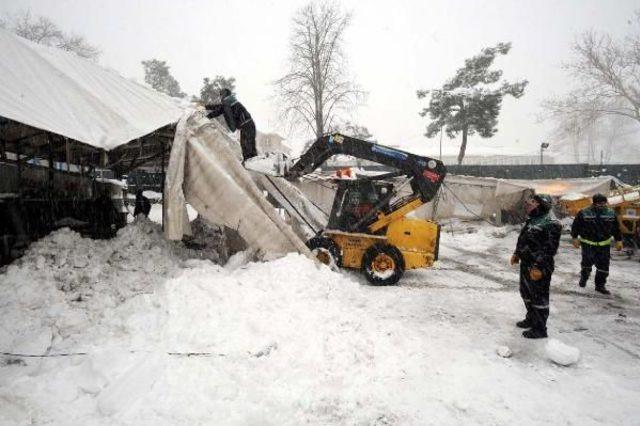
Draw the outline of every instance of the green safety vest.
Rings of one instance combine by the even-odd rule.
[[[582,238],[580,238],[581,243],[594,246],[606,246],[611,244],[613,240],[613,236],[608,239],[603,241],[597,242],[592,241]]]

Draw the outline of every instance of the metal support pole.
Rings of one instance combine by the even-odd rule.
[[[53,139],[50,133],[47,134],[48,164],[48,185],[50,198],[51,196],[51,192],[53,191],[54,169],[53,146]]]
[[[1,159],[5,159],[7,158],[6,153],[6,141],[3,136],[5,132],[0,132],[0,157]],[[0,119],[0,130],[3,130],[3,128],[8,127],[8,122],[7,122],[2,119]]]
[[[442,143],[443,131],[443,127],[441,127],[440,137],[439,150],[439,160],[442,161]]]
[[[70,172],[70,168],[72,159],[71,158],[71,143],[70,143],[68,138],[65,138],[65,158],[67,165],[67,171]]]
[[[542,142],[540,146],[540,165],[543,165],[543,150],[549,147],[549,143],[545,142]]]
[[[53,138],[51,134],[47,132],[48,150],[48,191],[49,213],[49,222],[47,225],[48,230],[52,226],[55,219],[53,195],[54,185],[54,171],[53,142]]]
[[[16,148],[17,173],[18,183],[18,195],[17,206],[20,217],[24,217],[23,188],[22,161],[21,163],[22,146],[22,142],[16,142],[15,146]],[[27,235],[30,235],[30,221],[26,219],[26,231]]]
[[[22,147],[22,143],[17,141],[16,146],[16,159],[17,165],[18,187],[18,192],[20,200],[21,200],[22,196],[22,165],[21,161]]]
[[[161,184],[162,204],[162,212],[161,219],[162,229],[164,232],[165,199],[164,195],[165,179],[165,161],[166,147],[166,143],[163,139],[161,148],[162,152],[161,161],[161,176],[162,180]]]

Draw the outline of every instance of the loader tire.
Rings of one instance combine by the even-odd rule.
[[[342,254],[340,249],[336,243],[332,239],[325,237],[313,237],[306,244],[316,258],[322,263],[327,265],[332,268],[337,268],[342,266]]]
[[[379,286],[393,285],[397,284],[404,272],[405,265],[403,255],[395,246],[391,245],[375,244],[367,249],[363,255],[362,262],[362,272],[371,284]]]

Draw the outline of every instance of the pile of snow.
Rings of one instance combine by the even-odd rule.
[[[0,408],[8,403],[10,410],[1,409],[0,422],[19,422],[169,424],[185,416],[185,403],[189,408],[189,423],[208,423],[215,417],[234,424],[269,419],[275,424],[310,418],[322,423],[345,417],[370,424],[382,415],[386,389],[381,383],[369,405],[353,415],[353,406],[334,406],[335,386],[358,370],[364,379],[379,369],[395,371],[398,352],[389,342],[376,346],[372,345],[382,337],[367,326],[376,322],[365,310],[366,298],[360,285],[301,255],[292,254],[272,262],[245,264],[247,253],[236,254],[226,267],[196,259],[180,260],[171,244],[162,241],[157,226],[144,222],[125,228],[111,242],[86,240],[67,230],[59,231],[33,245],[26,257],[6,271],[1,289],[0,351],[36,354],[87,353],[73,357],[27,359],[19,364],[2,366],[7,378],[0,385]],[[294,393],[299,401],[291,404]]]
[[[507,346],[502,345],[504,346],[499,346],[496,350],[496,352],[500,357],[505,358],[510,358],[513,354],[512,350]]]
[[[136,296],[154,293],[157,282],[173,275],[181,262],[189,253],[176,243],[167,242],[163,237],[159,226],[142,218],[119,231],[113,240],[92,240],[66,228],[54,232],[31,245],[23,257],[7,267],[3,275],[0,288],[1,312],[3,320],[0,326],[0,341],[4,351],[21,352],[35,336],[50,335],[50,341],[34,339],[41,342],[31,349],[41,354],[51,346],[77,347],[79,343],[85,341],[87,329],[99,323],[114,309],[133,300]]]
[[[577,363],[580,358],[580,351],[579,349],[568,345],[556,339],[549,339],[545,347],[545,353],[548,359],[549,359],[555,363],[564,366],[569,366]]]
[[[400,287],[366,286],[360,274],[332,271],[296,254],[273,261],[250,263],[251,252],[238,252],[223,266],[201,259],[191,259],[183,247],[162,241],[158,226],[140,220],[110,241],[87,241],[68,231],[58,231],[32,247],[26,258],[0,272],[0,350],[36,354],[86,353],[74,356],[39,358],[0,356],[0,424],[405,424],[512,424],[525,419],[531,423],[624,423],[638,417],[638,366],[632,321],[617,323],[610,314],[594,317],[588,334],[575,331],[577,308],[587,322],[601,305],[600,300],[555,292],[550,334],[566,329],[563,339],[584,349],[585,362],[572,369],[558,369],[545,358],[544,342],[524,339],[512,322],[524,312],[517,290],[517,275],[507,262],[515,244],[516,231],[498,239],[492,236],[495,228],[482,224],[474,224],[475,234],[442,232],[441,270],[408,271]],[[636,269],[628,268],[629,295],[636,295]],[[636,299],[626,296],[615,302],[634,308]],[[130,261],[107,263],[103,257],[116,259],[115,251]],[[568,352],[549,341],[554,357]],[[55,262],[57,251],[64,251],[62,267]],[[91,272],[88,279],[77,279],[82,271]],[[555,281],[554,290],[569,286]]]

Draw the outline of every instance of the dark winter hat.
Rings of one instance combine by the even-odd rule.
[[[221,98],[224,98],[230,95],[231,95],[231,91],[227,88],[222,88],[221,90],[220,88],[219,94]]]
[[[593,195],[592,200],[592,201],[594,204],[599,203],[606,203],[608,200],[606,196],[600,193]]]
[[[553,204],[553,201],[550,195],[546,194],[534,194],[533,199],[537,201],[539,204],[547,209],[551,208]]]

